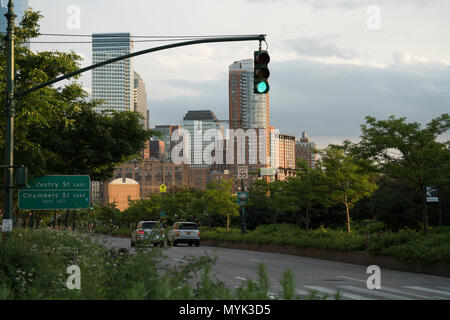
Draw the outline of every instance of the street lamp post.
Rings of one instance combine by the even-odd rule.
[[[6,130],[5,163],[5,192],[4,197],[3,230],[2,230],[5,237],[9,235],[12,231],[13,182],[14,149],[14,139],[13,141],[14,131],[15,105],[14,92],[15,87],[14,54],[14,24],[15,18],[13,0],[9,0],[8,7],[8,11],[5,15],[7,22],[7,33],[6,37],[7,59],[6,72],[7,70],[6,81]]]

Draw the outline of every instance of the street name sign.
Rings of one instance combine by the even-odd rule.
[[[29,186],[19,190],[19,209],[24,210],[49,210],[88,209],[90,206],[90,176],[85,176],[63,175],[61,176],[45,176],[32,178],[29,182]]]

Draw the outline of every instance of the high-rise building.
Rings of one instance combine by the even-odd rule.
[[[309,167],[314,168],[317,162],[317,154],[315,150],[316,149],[316,145],[313,141],[312,143],[310,139],[305,132],[302,133],[302,137],[300,140],[296,142],[295,147],[295,157],[297,162],[300,159],[304,160],[308,163]]]
[[[130,110],[134,110],[134,72],[131,58],[93,69],[92,74],[92,98],[104,102],[94,109],[99,112],[106,110],[123,111]],[[93,62],[95,64],[114,58],[128,54],[133,53],[133,42],[129,33],[108,33],[104,34],[92,34],[92,40]]]
[[[157,159],[163,159],[163,157],[165,153],[165,144],[163,141],[157,140],[159,141],[150,141],[149,148],[150,148],[149,155],[149,156],[154,158]]]
[[[254,74],[253,68],[254,68],[252,59],[246,59],[237,61],[229,66],[229,110],[230,128],[241,128],[245,129],[252,128],[267,128],[270,126],[269,103],[269,94],[254,94],[253,89]]]
[[[144,118],[143,123],[145,129],[149,129],[149,111],[147,105],[147,95],[145,83],[143,81],[141,77],[138,73],[134,72],[134,111],[141,113]]]
[[[152,130],[159,132],[161,135],[161,137],[155,137],[151,139],[154,141],[159,140],[163,142],[164,142],[164,150],[163,154],[165,154],[166,158],[166,159],[169,163],[171,159],[171,151],[176,143],[177,142],[172,142],[171,139],[172,135],[175,130],[179,129],[179,125],[158,125]]]
[[[27,0],[15,0],[14,3],[14,12],[17,17],[16,17],[15,21],[15,25],[18,26],[22,20],[23,17],[26,10],[28,9],[29,5],[29,1]],[[0,33],[6,33],[7,25],[7,20],[5,16],[3,16],[7,13],[8,9],[8,0],[0,0]]]
[[[194,168],[199,168],[206,167],[212,164],[208,159],[204,159],[204,150],[213,143],[217,145],[213,148],[212,152],[219,152],[219,148],[223,149],[224,129],[220,122],[211,110],[198,110],[192,111],[193,110],[187,112],[181,124],[181,128],[187,130],[189,133],[190,138],[189,143],[189,152],[188,157],[190,161],[190,166]],[[218,130],[215,132],[220,132],[220,137],[215,137],[211,140],[203,139],[208,130]],[[222,155],[220,162],[223,162],[223,157]]]
[[[243,59],[245,60],[236,61],[229,66],[229,109],[230,129],[242,129],[246,131],[254,129],[257,136],[257,141],[251,141],[245,142],[246,162],[250,171],[256,171],[263,167],[268,167],[269,165],[266,159],[270,159],[270,125],[269,102],[269,94],[255,94],[253,85],[254,79],[254,64],[253,59]],[[265,138],[265,143],[260,141]]]

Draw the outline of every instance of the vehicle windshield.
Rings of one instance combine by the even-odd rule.
[[[145,229],[154,229],[159,227],[159,224],[156,222],[146,222],[142,224],[142,228]]]
[[[179,229],[182,230],[197,230],[198,228],[197,224],[195,223],[183,223],[185,224],[180,224]]]

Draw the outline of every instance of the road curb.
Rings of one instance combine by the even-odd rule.
[[[289,245],[263,244],[223,241],[202,239],[201,242],[202,245],[236,249],[268,252],[286,254],[333,261],[361,265],[365,266],[376,265],[381,268],[415,273],[426,274],[445,277],[450,277],[450,263],[446,262],[441,262],[429,264],[421,264],[411,261],[402,260],[388,256],[376,255],[370,255],[369,253],[360,251],[342,251],[338,250],[317,248],[299,247]]]

